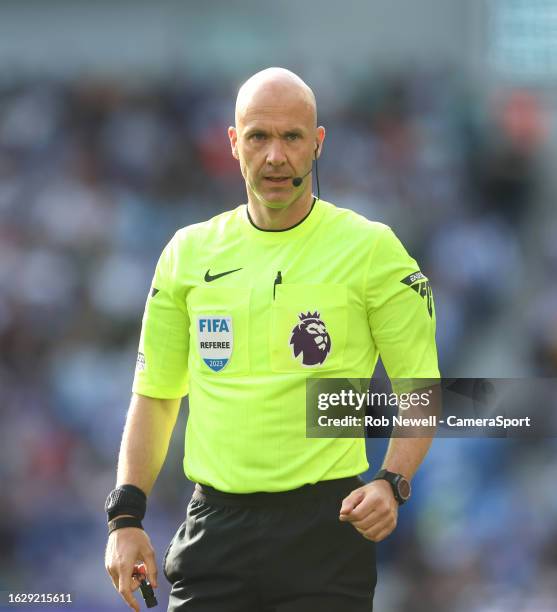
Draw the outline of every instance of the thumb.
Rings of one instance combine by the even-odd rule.
[[[340,509],[340,513],[341,517],[349,514],[363,499],[365,494],[362,487],[351,492],[347,497],[343,499],[342,504]]]

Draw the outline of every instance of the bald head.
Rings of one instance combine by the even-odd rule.
[[[305,111],[306,118],[312,122],[312,128],[316,126],[317,117],[316,110],[316,102],[314,94],[310,87],[296,74],[284,68],[272,67],[261,71],[253,75],[240,87],[236,101],[235,114],[235,121],[237,126],[242,125],[250,111],[268,107],[274,107],[281,105],[285,108],[294,104]]]

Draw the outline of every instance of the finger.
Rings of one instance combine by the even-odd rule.
[[[362,521],[358,522],[360,524],[353,523],[354,527],[361,530],[372,530],[370,529],[379,530],[389,527],[391,525],[397,524],[396,523],[395,517],[391,515],[380,517],[375,517],[375,519],[368,524],[366,524],[366,521]]]
[[[368,516],[373,513],[381,512],[383,508],[380,500],[379,500],[373,495],[366,496],[364,492],[364,497],[350,513],[345,516],[351,522],[364,520]]]
[[[114,587],[117,591],[118,589],[118,585],[119,577],[117,571],[111,568],[107,567],[106,569],[110,576]]]
[[[120,594],[129,606],[137,612],[139,612],[139,605],[132,593],[132,568],[130,567],[124,566],[121,570],[119,578],[118,590]]]
[[[354,520],[350,521],[355,528],[359,530],[366,530],[378,525],[382,524],[386,521],[388,517],[383,516],[376,512],[372,512],[362,519],[360,520]]]
[[[131,590],[133,594],[140,586],[140,578],[135,578],[137,577],[132,576]]]
[[[153,550],[150,548],[148,552],[143,554],[144,565],[147,576],[149,581],[154,588],[158,587],[157,579],[158,573],[155,554]]]
[[[107,572],[111,578],[113,584],[116,590],[118,590],[118,573],[112,562],[112,551],[110,548],[110,539],[106,546],[105,557],[105,568]]]
[[[386,517],[393,514],[397,515],[398,505],[393,497],[392,491],[389,490],[388,495],[376,488],[374,489],[369,489],[364,499],[351,514],[352,518],[357,521],[364,520],[366,516],[372,512],[376,512],[378,517]]]
[[[385,529],[380,531],[376,534],[370,536],[366,535],[363,536],[366,537],[366,538],[377,543],[382,541],[388,537],[392,532],[395,528],[391,529]]]
[[[343,499],[342,504],[340,510],[340,516],[347,515],[365,498],[365,492],[361,488],[353,491],[345,498]]]
[[[353,511],[350,516],[350,521],[355,527],[365,529],[371,526],[385,522],[386,524],[390,521],[396,521],[397,515],[396,513],[391,507],[380,500],[377,501],[366,504],[365,500],[355,511]],[[375,506],[371,505],[375,502]]]
[[[366,538],[376,542],[380,541],[392,532],[396,526],[396,522],[390,521],[386,522],[382,522],[367,529],[357,529]]]
[[[383,520],[387,515],[386,509],[382,507],[380,502],[374,498],[363,500],[363,502],[351,513],[352,522],[357,522],[364,521],[371,517],[376,522]]]

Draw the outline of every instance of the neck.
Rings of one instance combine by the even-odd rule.
[[[307,216],[311,208],[313,201],[313,196],[310,189],[308,189],[289,205],[285,208],[279,209],[271,208],[263,204],[255,195],[248,192],[248,212],[254,224],[259,228],[265,230],[284,230],[294,226]]]

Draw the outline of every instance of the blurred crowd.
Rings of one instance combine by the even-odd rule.
[[[114,484],[117,453],[129,398],[143,307],[158,254],[177,228],[206,219],[246,200],[238,165],[232,157],[225,129],[232,123],[236,84],[179,78],[157,83],[118,82],[98,79],[17,83],[0,88],[0,484],[0,591],[74,592],[84,610],[119,609],[120,601],[102,567],[106,528],[102,503]],[[357,83],[336,102],[319,109],[319,122],[327,126],[327,141],[318,166],[322,198],[391,225],[432,283],[436,306],[441,374],[456,377],[487,334],[513,315],[499,352],[515,351],[523,357],[521,376],[557,374],[557,253],[551,223],[542,229],[535,222],[546,193],[541,161],[547,127],[541,102],[529,92],[508,91],[487,100],[446,72],[387,75]],[[379,609],[417,611],[434,609],[455,612],[541,611],[555,608],[557,505],[555,494],[542,486],[557,469],[554,441],[533,445],[505,440],[438,440],[416,479],[415,500],[402,510],[399,530],[381,546]],[[156,485],[146,524],[160,559],[183,516],[190,486],[181,473],[184,415],[180,417],[167,467]],[[383,449],[370,444],[374,472]],[[533,307],[525,308],[524,291]]]

